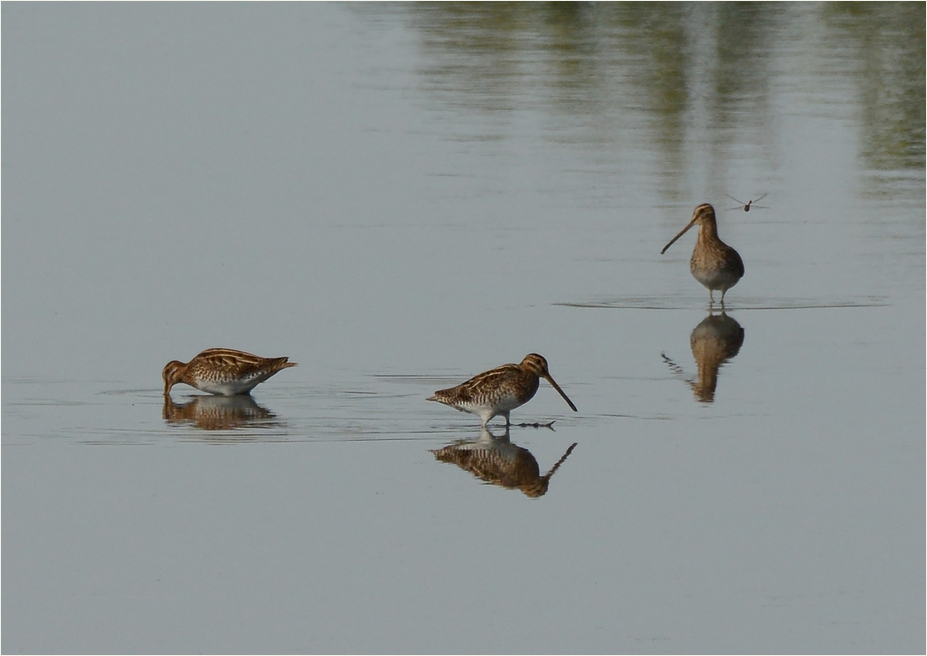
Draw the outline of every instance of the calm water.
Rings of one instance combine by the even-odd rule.
[[[925,5],[700,5],[3,5],[2,648],[3,652],[925,652]],[[580,411],[574,414],[547,383],[512,421],[554,424],[480,433],[478,418],[424,400],[434,391],[531,352],[540,352]],[[217,345],[298,361],[243,399],[216,400],[179,385],[167,405],[161,396],[161,367]],[[658,253],[706,200],[718,208],[720,234],[746,262],[746,277],[727,294],[727,313],[708,314],[708,294],[687,271],[694,233]],[[735,205],[765,195],[748,214]]]

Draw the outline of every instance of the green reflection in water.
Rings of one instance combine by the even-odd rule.
[[[857,86],[862,124],[862,154],[871,168],[882,170],[905,169],[923,169],[925,165],[925,7],[924,3],[838,3],[825,5],[824,16],[835,36],[851,53],[851,76]]]
[[[769,132],[775,113],[772,88],[809,92],[812,102],[830,102],[842,112],[843,97],[836,101],[832,90],[848,89],[861,132],[861,154],[870,169],[922,171],[925,163],[925,3],[433,3],[414,3],[395,11],[419,36],[422,55],[419,73],[427,92],[445,109],[466,111],[492,118],[467,138],[503,139],[509,112],[539,108],[549,122],[545,127],[545,138],[602,148],[613,147],[631,131],[657,147],[667,181],[686,166],[686,143],[706,143],[713,157],[723,156],[733,144],[758,146],[761,155],[771,147]]]

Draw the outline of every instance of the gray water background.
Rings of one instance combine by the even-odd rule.
[[[3,652],[911,652],[925,651],[925,16],[923,4],[624,5],[4,4],[2,8],[2,556]],[[575,443],[541,498],[485,482],[429,452],[480,435],[478,418],[424,400],[434,391],[530,352],[540,352],[580,411],[574,415],[546,382],[514,422],[554,422],[553,429],[513,427],[510,441],[533,454],[542,475]],[[708,314],[708,293],[687,272],[694,232],[658,254],[706,200],[718,208],[720,235],[746,262],[746,277],[727,294],[727,315],[743,329],[743,343],[719,369],[711,403],[700,396],[691,334]],[[254,390],[254,404],[228,407],[179,385],[165,408],[159,370],[217,345],[299,362]],[[760,208],[737,212],[727,193],[745,202],[766,192]]]

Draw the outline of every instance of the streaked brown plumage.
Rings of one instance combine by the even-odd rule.
[[[171,361],[163,368],[164,394],[169,394],[172,386],[178,383],[184,383],[205,392],[223,396],[230,396],[249,393],[254,387],[283,369],[298,365],[288,362],[288,357],[265,358],[237,350],[221,348],[216,348],[203,351],[186,364],[178,361]]]
[[[709,290],[712,304],[714,290],[722,290],[721,303],[723,307],[725,292],[735,285],[744,275],[744,264],[738,252],[720,240],[717,230],[717,223],[714,208],[709,203],[704,203],[695,208],[692,218],[688,225],[661,250],[661,255],[694,225],[698,224],[700,228],[696,244],[690,262],[690,270],[693,276]]]
[[[458,386],[438,391],[427,400],[443,403],[456,409],[478,415],[481,419],[483,428],[494,416],[503,415],[506,420],[506,426],[510,425],[509,415],[510,411],[528,402],[538,390],[540,377],[545,378],[558,391],[574,412],[577,410],[575,406],[549,374],[547,362],[542,356],[533,353],[526,356],[520,364],[507,364],[478,375]]]
[[[576,443],[572,444],[561,458],[544,476],[540,475],[538,462],[529,450],[510,443],[508,429],[503,436],[495,436],[484,427],[479,440],[463,440],[438,450],[431,451],[439,461],[452,463],[488,483],[511,489],[519,489],[527,496],[534,498],[544,495],[548,490],[550,479],[576,447]]]

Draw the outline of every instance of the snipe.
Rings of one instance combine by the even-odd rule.
[[[478,415],[484,428],[493,417],[501,415],[506,418],[506,426],[510,425],[510,411],[528,402],[538,390],[540,377],[545,378],[557,391],[575,413],[577,408],[550,375],[546,358],[533,353],[526,356],[520,364],[506,364],[478,375],[456,387],[438,391],[426,400],[439,402],[459,410]]]
[[[661,250],[661,255],[694,225],[699,224],[699,235],[690,262],[690,270],[694,278],[709,289],[711,302],[713,305],[713,290],[720,290],[722,308],[726,291],[735,285],[744,275],[744,264],[738,252],[720,240],[717,230],[717,222],[714,208],[709,203],[704,203],[695,208],[692,218],[688,225]]]
[[[221,348],[214,348],[203,351],[186,364],[175,360],[168,363],[163,370],[164,394],[168,395],[173,385],[181,382],[205,392],[223,396],[230,396],[249,393],[253,388],[283,369],[298,365],[287,361],[288,357],[265,358],[237,350]]]

